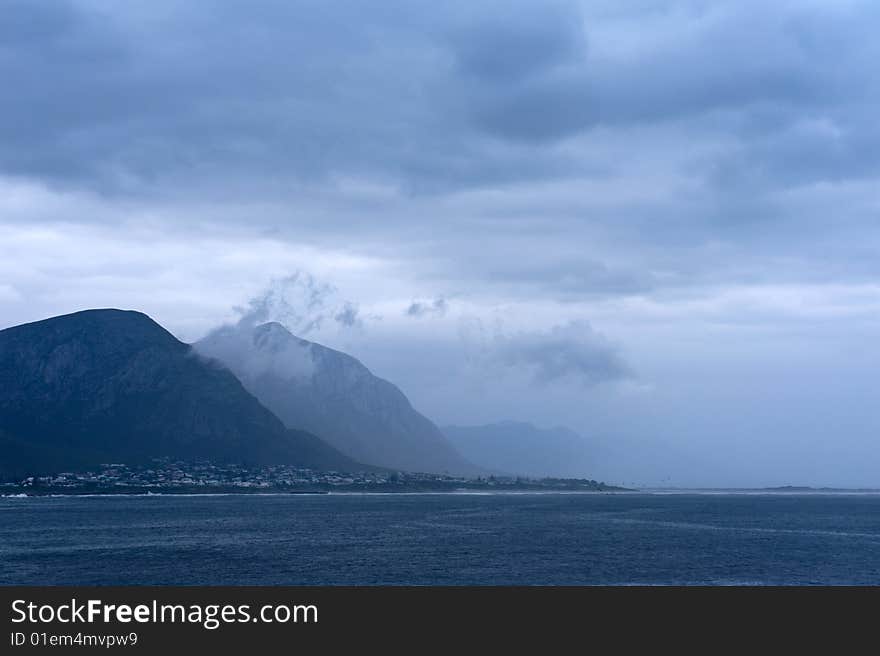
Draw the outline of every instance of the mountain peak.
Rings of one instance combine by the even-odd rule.
[[[58,325],[84,325],[109,322],[124,322],[134,325],[152,326],[164,331],[150,316],[138,311],[113,308],[96,308],[94,309],[87,309],[19,325],[4,330],[19,330],[43,325],[47,326]]]
[[[295,337],[289,329],[279,322],[268,322],[256,326],[253,330],[255,336],[262,336],[271,337],[279,339],[287,339]]]
[[[191,349],[143,313],[112,309],[82,311],[0,331],[0,454],[0,476],[23,471],[46,471],[54,468],[108,462],[145,461],[152,457],[204,458],[221,460],[350,468],[358,465],[308,433],[288,430],[283,423],[246,391],[232,373],[191,356]]]
[[[293,344],[304,347],[312,345],[308,341],[298,337],[291,332],[286,326],[278,322],[269,322],[255,326],[252,331],[252,338],[254,345],[262,348],[269,347],[274,349],[285,348]]]
[[[150,345],[165,346],[181,350],[189,348],[150,317],[142,312],[110,308],[84,310],[16,326],[0,331],[9,346],[21,340],[28,342],[30,347],[35,347],[41,342],[58,344],[73,342],[100,347],[107,352],[131,349],[135,345],[145,346]]]
[[[283,334],[293,336],[293,333],[285,326],[279,322],[275,321],[271,321],[256,326],[255,331]]]

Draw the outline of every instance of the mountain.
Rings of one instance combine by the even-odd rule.
[[[260,464],[292,464],[321,469],[365,469],[311,434],[287,429],[282,422],[245,390],[232,373],[193,354],[190,346],[181,342],[147,316],[138,312],[109,309],[90,310],[0,330],[0,476],[49,472],[108,462],[142,462],[154,457],[166,457]]]
[[[464,457],[482,467],[522,475],[538,477],[588,477],[595,468],[595,448],[589,441],[572,430],[562,427],[540,429],[529,423],[505,421],[478,426],[446,426],[442,431]]]
[[[227,326],[215,331],[194,345],[198,353],[221,362],[232,370],[248,390],[288,426],[304,429],[320,435],[341,452],[359,461],[401,470],[474,474],[481,471],[462,458],[433,423],[414,409],[404,394],[393,384],[374,375],[358,360],[346,354],[294,336],[281,324],[272,322],[256,326]]]

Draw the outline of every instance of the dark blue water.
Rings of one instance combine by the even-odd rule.
[[[19,498],[0,498],[0,584],[880,584],[880,495],[670,495],[620,494],[616,495],[458,495]]]

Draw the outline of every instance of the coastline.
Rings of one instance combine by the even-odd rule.
[[[107,498],[118,497],[133,498],[178,497],[284,497],[302,496],[306,497],[325,496],[385,496],[389,497],[406,496],[591,496],[716,496],[720,497],[741,496],[775,497],[880,496],[880,489],[848,489],[828,488],[809,490],[787,491],[757,488],[753,489],[645,489],[616,488],[601,490],[532,489],[514,490],[482,490],[470,489],[403,491],[326,490],[316,491],[207,491],[203,492],[181,491],[149,492],[138,491],[70,492],[52,492],[0,494],[0,499],[73,498]]]

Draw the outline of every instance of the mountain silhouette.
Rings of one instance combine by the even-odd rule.
[[[281,421],[255,399],[227,369],[206,361],[143,313],[112,309],[88,310],[0,330],[0,477],[64,470],[107,462],[137,463],[160,457],[254,464],[289,464],[318,469],[361,470],[365,468],[308,432],[286,428]]]

